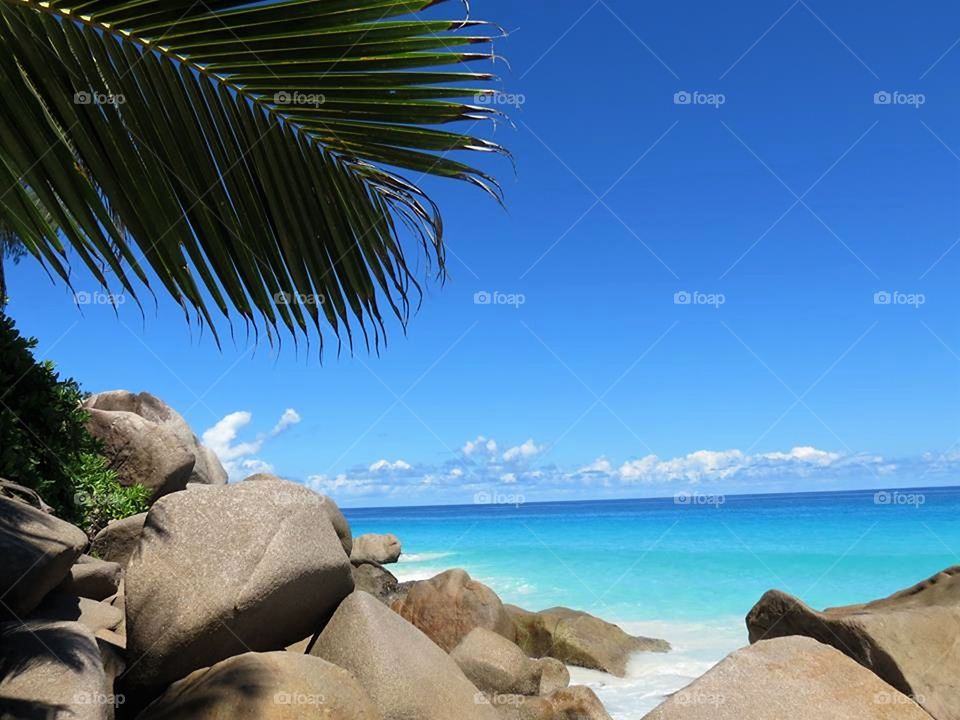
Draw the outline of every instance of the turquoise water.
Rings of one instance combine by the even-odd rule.
[[[796,594],[815,607],[861,602],[901,589],[960,561],[960,488],[929,488],[889,494],[878,503],[873,491],[765,496],[727,496],[720,505],[676,504],[673,499],[386,509],[347,510],[354,532],[392,532],[401,539],[405,557],[396,568],[402,578],[427,577],[448,567],[462,567],[495,589],[505,601],[537,609],[557,605],[575,607],[623,621],[694,621],[744,615],[765,591],[774,587]]]
[[[873,491],[759,496],[702,497],[678,505],[673,499],[414,508],[345,510],[355,534],[392,532],[401,539],[404,555],[391,569],[401,579],[424,579],[451,567],[462,567],[495,590],[505,601],[536,610],[559,604],[585,610],[621,625],[630,633],[668,639],[674,647],[668,655],[641,653],[631,664],[625,679],[572,667],[573,682],[593,687],[615,720],[638,720],[670,693],[682,688],[747,641],[743,617],[767,589],[778,588],[794,593],[816,608],[868,601],[902,589],[960,561],[960,488],[930,488],[877,494]]]

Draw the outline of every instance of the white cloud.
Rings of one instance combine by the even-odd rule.
[[[492,455],[496,453],[497,449],[497,444],[495,440],[489,439],[480,434],[475,440],[466,442],[462,449],[462,453],[468,457],[476,455]]]
[[[212,449],[226,469],[231,480],[238,480],[259,472],[274,472],[271,464],[253,456],[259,453],[266,443],[302,420],[300,416],[293,408],[287,408],[269,432],[259,433],[253,440],[235,443],[241,430],[251,423],[253,417],[250,411],[238,411],[229,414],[202,433],[202,442]]]
[[[391,463],[385,459],[382,459],[369,466],[369,472],[398,471],[406,471],[412,469],[413,466],[401,459]]]
[[[611,474],[613,471],[613,467],[610,461],[604,457],[600,457],[588,465],[583,467],[578,470],[578,474],[592,474],[596,473],[603,474]]]
[[[481,435],[463,445],[461,450],[446,460],[428,464],[382,459],[370,465],[358,465],[335,476],[316,475],[308,479],[308,484],[321,492],[376,504],[410,504],[471,503],[477,494],[501,490],[545,500],[643,496],[664,497],[683,489],[702,487],[725,494],[837,488],[854,485],[877,487],[893,482],[902,485],[923,474],[919,470],[960,461],[960,454],[903,460],[902,464],[874,455],[837,452],[803,445],[784,450],[752,452],[734,448],[723,450],[700,449],[681,456],[664,458],[653,454],[618,462],[604,455],[585,465],[563,467],[543,461],[545,445],[539,445],[532,439],[502,451],[495,439]]]
[[[504,462],[512,462],[516,460],[529,460],[540,454],[545,450],[545,446],[538,446],[532,438],[520,445],[506,450],[503,455]]]
[[[216,453],[221,462],[225,463],[243,455],[259,451],[259,445],[255,443],[232,445],[240,430],[252,421],[252,413],[245,411],[238,411],[227,415],[202,434],[202,441]]]
[[[806,445],[786,451],[752,454],[747,454],[738,449],[720,451],[700,450],[681,457],[663,460],[654,455],[649,455],[640,459],[626,462],[616,471],[622,480],[633,483],[659,483],[685,481],[691,483],[725,480],[739,476],[752,477],[769,477],[786,473],[804,476],[815,471],[840,465],[847,466],[851,464],[882,464],[882,458],[870,456],[845,456],[839,453],[824,451]]]
[[[271,432],[271,435],[276,435],[282,432],[291,426],[301,422],[301,417],[296,410],[288,407],[283,413]]]

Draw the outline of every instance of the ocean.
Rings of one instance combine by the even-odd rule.
[[[593,686],[615,720],[637,720],[669,694],[690,682],[732,651],[747,644],[744,616],[766,590],[776,588],[790,592],[816,608],[868,601],[902,589],[960,561],[960,488],[924,488],[916,489],[743,496],[687,495],[674,498],[550,503],[488,504],[402,508],[345,509],[355,533],[396,533],[404,547],[401,561],[390,569],[402,580],[423,579],[457,566],[494,589],[504,601],[534,610],[560,605],[587,611],[622,626],[628,632],[670,640],[673,652],[636,656],[625,679],[572,668],[573,681]]]

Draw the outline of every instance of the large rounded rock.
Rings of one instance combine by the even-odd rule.
[[[501,720],[612,720],[594,691],[585,686],[574,686],[558,690],[545,697],[535,697],[512,695],[489,695],[488,700],[497,708]]]
[[[107,720],[113,717],[114,705],[123,699],[112,695],[112,688],[105,672],[97,642],[90,631],[78,623],[65,622],[28,621],[24,623],[12,622],[0,626],[0,717],[21,719],[40,718],[47,720]]]
[[[147,515],[145,512],[119,520],[113,521],[97,533],[92,542],[90,552],[99,559],[116,563],[125,568],[131,556],[136,551]]]
[[[398,538],[392,534],[365,534],[354,539],[351,559],[358,562],[373,561],[382,564],[388,564],[397,562],[401,554],[401,544]]]
[[[149,490],[151,500],[173,492],[185,489],[195,463],[195,457],[188,447],[169,429],[147,420],[131,412],[89,409],[88,431],[102,443],[104,453],[117,475],[118,481],[125,486],[140,484]]]
[[[497,633],[512,641],[515,636],[514,625],[499,598],[490,588],[474,580],[462,569],[453,569],[427,580],[414,583],[404,597],[394,602],[391,607],[399,614],[418,628],[446,651],[452,651],[475,627],[482,627]]]
[[[4,606],[18,618],[22,618],[37,607],[47,593],[61,583],[68,575],[72,566],[87,544],[87,536],[82,530],[20,501],[0,496],[0,598],[3,604],[0,608],[0,615],[5,614]]]
[[[672,696],[646,716],[645,720],[795,720],[806,718],[821,720],[929,720],[929,716],[913,701],[855,662],[833,648],[803,636],[763,641],[733,653],[703,676]]]
[[[476,628],[452,651],[451,656],[471,682],[481,691],[496,694],[535,695],[542,693],[541,686],[545,667],[548,675],[546,688],[550,692],[557,688],[556,668],[548,663],[560,661],[531,659],[516,645],[498,634],[483,628]],[[568,674],[564,685],[570,681]]]
[[[639,652],[668,652],[671,646],[667,641],[630,635],[617,626],[584,612],[558,607],[534,613],[509,605],[505,607],[516,626],[516,643],[531,657],[549,656],[568,664],[603,671],[621,677],[625,676],[627,664],[632,654]]]
[[[330,521],[340,540],[345,552],[348,557],[352,554],[353,540],[350,526],[343,513],[333,499],[324,495],[325,502],[324,509]]]
[[[138,716],[138,720],[305,720],[316,718],[326,720],[382,720],[365,692],[348,672],[317,657],[283,652],[248,653],[227,659],[209,668],[198,670],[173,685]]]
[[[127,566],[125,586],[129,654],[140,659],[128,672],[127,678],[136,685],[158,685],[178,679],[194,670],[244,652],[282,649],[316,631],[353,587],[349,561],[324,509],[325,499],[299,484],[279,482],[245,482],[170,495],[160,499],[148,513],[138,549]]]
[[[324,502],[324,510],[342,544],[344,550],[348,557],[351,555],[353,546],[352,531],[344,515],[334,500],[327,496],[321,496]],[[290,482],[275,475],[267,473],[259,473],[246,478],[243,482],[270,482],[283,484]]]
[[[902,693],[916,697],[925,710],[938,720],[960,720],[960,652],[956,649],[960,639],[960,566],[954,566],[913,587],[867,604],[833,608],[818,612],[786,593],[775,591],[767,592],[748,614],[747,624],[751,641],[794,635],[804,635],[834,647],[868,668]]]
[[[351,672],[366,691],[384,720],[498,720],[494,709],[479,700],[483,698],[450,657],[413,626],[391,611],[373,596],[363,592],[353,592],[340,606],[320,635],[311,652]]]
[[[110,412],[132,413],[175,437],[181,445],[187,449],[193,457],[193,466],[188,477],[188,482],[218,485],[227,483],[227,473],[211,448],[202,445],[182,416],[160,399],[146,392],[136,394],[123,390],[117,390],[95,394],[88,398],[84,404],[87,409]]]

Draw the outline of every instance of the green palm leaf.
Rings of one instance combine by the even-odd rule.
[[[466,69],[471,61],[492,59],[490,26],[481,22],[429,20],[417,14],[445,0],[282,0],[265,4],[224,0],[47,0],[0,0],[0,222],[51,272],[69,284],[68,247],[106,288],[110,278],[133,297],[153,276],[190,316],[216,331],[215,318],[237,312],[252,328],[265,328],[271,341],[282,326],[296,338],[329,330],[350,340],[356,327],[378,347],[384,331],[383,304],[405,324],[418,286],[409,244],[443,275],[442,225],[436,206],[402,171],[466,180],[499,197],[497,182],[484,173],[447,156],[453,151],[506,152],[488,140],[441,128],[448,123],[484,120],[497,114],[485,101],[491,75]]]

